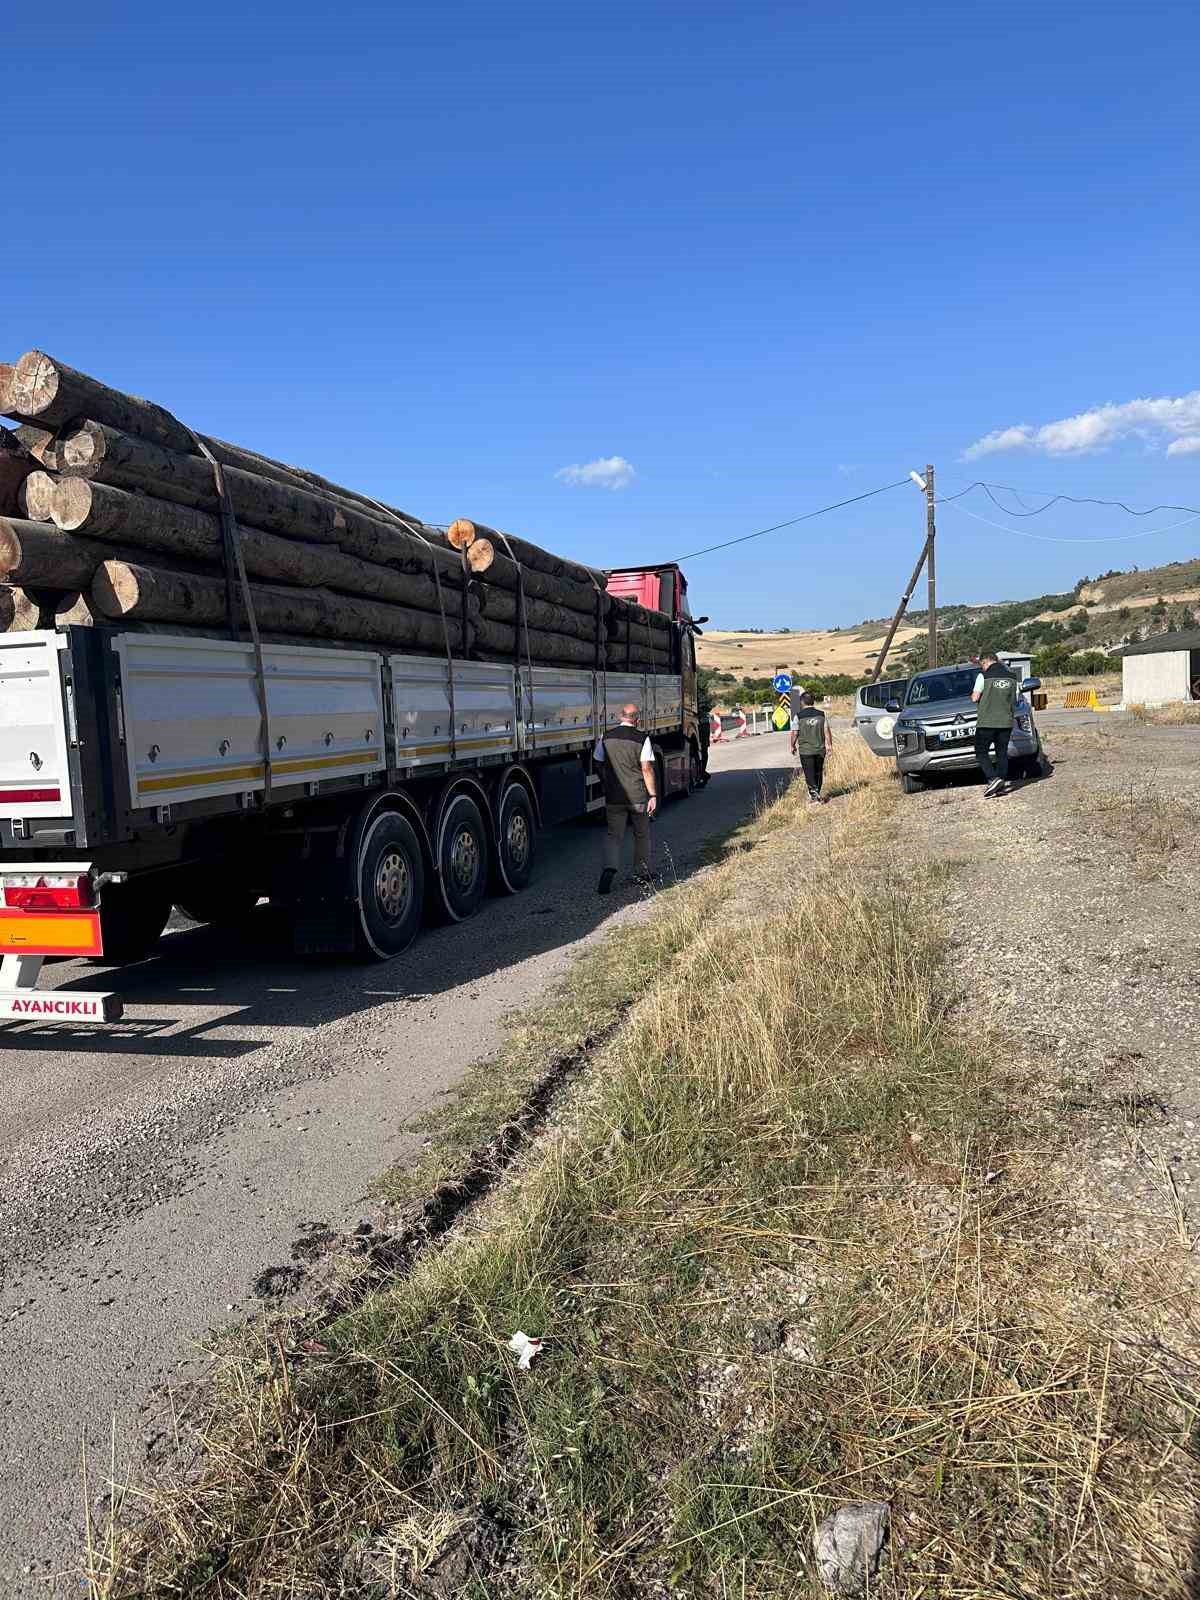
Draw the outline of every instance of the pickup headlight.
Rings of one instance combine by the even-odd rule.
[[[896,726],[895,718],[886,715],[878,718],[875,725],[878,733],[882,738],[887,738],[891,736]]]

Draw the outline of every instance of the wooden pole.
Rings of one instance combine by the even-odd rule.
[[[927,463],[925,474],[927,514],[926,525],[927,574],[928,594],[928,665],[932,668],[938,666],[938,634],[937,630],[935,490],[934,467]]]
[[[870,681],[875,684],[879,679],[894,637],[904,615],[926,560],[928,549],[928,539],[926,539],[887,633],[882,647],[878,654],[873,674]]]

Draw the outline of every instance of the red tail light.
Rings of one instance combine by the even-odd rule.
[[[38,875],[27,874],[6,876],[3,882],[4,905],[9,908],[28,911],[74,910],[90,909],[95,905],[94,893],[90,879],[85,875]]]

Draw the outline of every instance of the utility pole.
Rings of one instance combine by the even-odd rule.
[[[925,487],[927,507],[925,549],[927,565],[928,605],[928,665],[932,668],[938,665],[937,617],[936,608],[936,572],[935,543],[936,537],[934,467],[928,463],[925,470]]]
[[[915,471],[909,474],[926,495],[926,537],[917,561],[877,657],[871,683],[879,680],[896,632],[906,611],[923,567],[927,567],[928,595],[928,644],[929,666],[937,666],[936,579],[935,550],[936,529],[935,525],[934,470],[932,465],[926,465],[924,481]]]

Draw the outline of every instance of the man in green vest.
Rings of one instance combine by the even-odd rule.
[[[795,713],[792,718],[792,749],[799,759],[809,793],[810,803],[817,804],[824,802],[821,793],[825,760],[832,748],[832,734],[824,712],[816,707],[813,693],[805,691],[800,694]]]
[[[610,729],[596,742],[592,756],[601,776],[605,798],[607,828],[604,866],[598,885],[598,894],[610,894],[620,866],[623,842],[627,826],[634,834],[634,875],[642,882],[650,881],[650,821],[657,809],[657,773],[653,749],[648,735],[638,725],[639,707],[633,702],[622,707],[620,725]]]
[[[984,798],[996,797],[1008,789],[1008,747],[1015,718],[1019,684],[998,660],[994,652],[986,651],[980,655],[980,667],[971,697],[978,707],[975,740],[976,759],[985,777]]]

